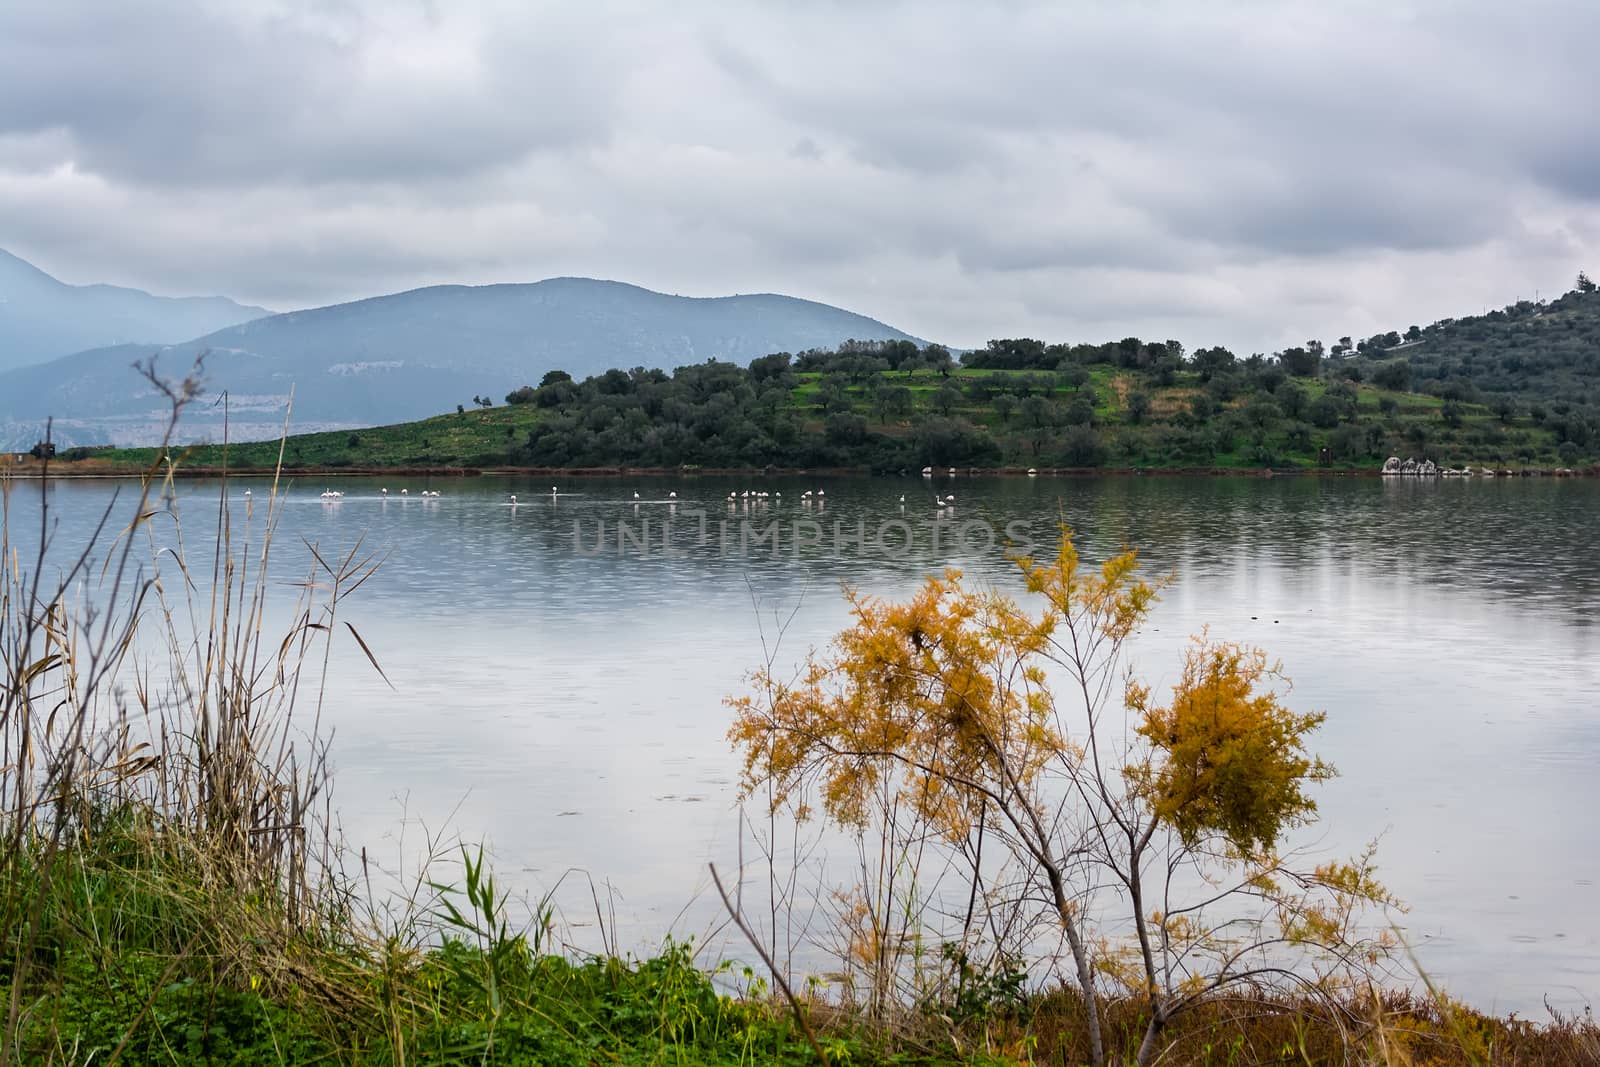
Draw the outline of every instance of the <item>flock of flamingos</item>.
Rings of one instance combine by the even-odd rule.
[[[760,501],[770,499],[781,499],[782,492],[774,492],[746,490],[742,492],[730,491],[726,498],[731,506],[739,502]],[[808,490],[799,496],[803,506],[824,503],[825,490],[819,489],[814,491]],[[942,494],[935,493],[933,497],[934,504],[941,509],[953,508],[956,499],[954,493]],[[319,496],[324,503],[333,503],[342,500],[346,494],[342,490],[324,489]],[[440,491],[421,490],[416,496],[429,499],[441,497]],[[668,491],[665,503],[676,504],[678,494],[674,491]],[[519,502],[516,494],[508,494],[510,506],[516,506]],[[558,487],[552,486],[549,493],[552,498],[561,496]],[[386,486],[379,490],[382,499],[387,499],[390,495]],[[402,488],[397,496],[410,498],[409,490]],[[634,491],[632,495],[634,501],[641,501],[640,492]],[[906,502],[906,496],[901,494],[898,502],[903,506]],[[250,490],[246,490],[243,495],[248,498],[252,495]]]

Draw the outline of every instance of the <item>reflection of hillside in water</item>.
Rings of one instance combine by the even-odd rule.
[[[1085,536],[1084,548],[1100,555],[1121,541],[1139,547],[1151,563],[1177,570],[1184,581],[1231,572],[1242,560],[1280,570],[1292,579],[1332,568],[1371,577],[1385,575],[1504,596],[1509,604],[1556,614],[1583,625],[1600,616],[1600,527],[1600,485],[1589,479],[1497,479],[1493,480],[1337,479],[1295,477],[1268,479],[1228,478],[1201,479],[1121,478],[1066,483],[1065,499],[1082,502],[1067,509],[1067,517]]]

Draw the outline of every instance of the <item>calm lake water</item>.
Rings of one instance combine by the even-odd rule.
[[[1369,479],[940,479],[933,486],[921,479],[630,479],[550,481],[342,479],[343,500],[324,502],[324,483],[291,485],[280,528],[277,573],[287,580],[306,559],[301,537],[335,553],[361,539],[387,559],[345,609],[389,674],[391,691],[349,641],[338,648],[327,716],[335,728],[336,798],[346,836],[383,857],[419,840],[418,825],[490,844],[499,873],[534,894],[574,867],[609,885],[624,948],[704,928],[707,860],[734,867],[740,839],[724,703],[791,613],[777,662],[788,665],[845,623],[840,583],[897,595],[946,564],[1015,591],[1016,574],[987,530],[1051,540],[1058,516],[1077,527],[1082,552],[1096,561],[1125,543],[1139,547],[1152,570],[1176,575],[1134,653],[1146,681],[1170,684],[1186,636],[1199,630],[1268,647],[1294,679],[1293,706],[1329,712],[1316,746],[1342,773],[1319,793],[1322,822],[1301,840],[1346,854],[1376,836],[1384,880],[1411,908],[1400,922],[1421,963],[1451,990],[1482,1007],[1538,1014],[1543,996],[1569,1007],[1600,994],[1600,826],[1600,570],[1600,483],[1544,480],[1423,482]],[[80,544],[114,491],[110,483],[67,483],[49,490],[63,551]],[[179,489],[190,528],[215,513],[216,485],[193,483]],[[37,523],[38,485],[13,490],[13,530]],[[956,492],[959,506],[936,523],[933,490]],[[725,499],[750,488],[783,495],[759,501]],[[259,510],[266,484],[235,481],[232,496],[252,487]]]

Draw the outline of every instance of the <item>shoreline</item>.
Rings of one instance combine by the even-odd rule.
[[[866,468],[706,468],[609,466],[580,468],[488,466],[402,466],[380,467],[348,466],[305,466],[279,470],[269,467],[178,466],[170,471],[108,468],[89,463],[55,461],[0,466],[0,480],[106,480],[172,476],[176,479],[303,477],[557,477],[594,479],[632,477],[867,477],[895,479],[925,477],[916,471],[881,472]],[[1600,477],[1600,467],[1584,469],[1532,468],[1513,470],[1502,468],[1491,474],[1446,475],[1386,474],[1379,468],[1098,467],[1083,468],[1039,468],[1030,476],[1028,467],[954,468],[956,477],[1064,478],[1109,477],[1333,478],[1393,478],[1405,480],[1492,481],[1529,478],[1578,479]],[[943,468],[929,480],[950,478],[949,468]]]

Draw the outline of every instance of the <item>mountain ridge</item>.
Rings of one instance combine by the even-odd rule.
[[[239,322],[272,314],[267,309],[241,304],[223,296],[158,296],[137,288],[102,283],[68,284],[14,253],[0,247],[0,372],[37,364],[88,349],[128,343],[176,343]]]
[[[67,444],[142,443],[161,425],[160,395],[131,372],[130,363],[156,359],[166,375],[181,375],[203,355],[209,396],[229,393],[230,431],[236,439],[279,433],[292,386],[297,428],[350,429],[431,415],[482,394],[497,397],[558,368],[581,377],[616,365],[666,368],[716,359],[743,362],[774,352],[832,347],[846,340],[920,340],[877,320],[817,301],[768,292],[700,297],[662,293],[623,281],[562,276],[534,282],[430,286],[248,320],[175,345],[117,346],[89,350],[0,376],[0,444],[28,445],[47,415],[55,416],[60,439]],[[220,436],[220,414],[195,404],[183,430],[191,440]]]

